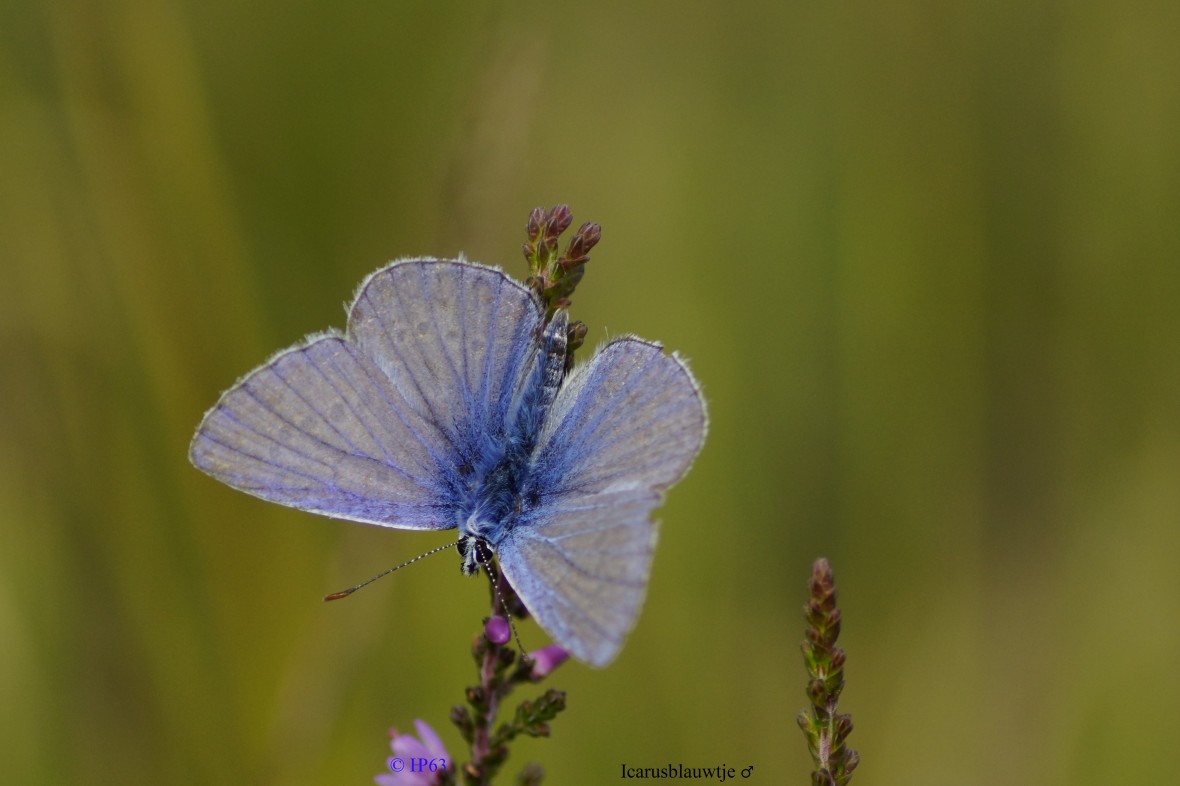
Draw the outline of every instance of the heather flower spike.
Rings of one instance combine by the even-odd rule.
[[[521,734],[535,737],[550,736],[550,723],[565,707],[565,692],[551,688],[535,699],[524,701],[514,710],[512,722],[495,724],[499,708],[516,686],[540,682],[569,657],[569,653],[558,645],[548,645],[520,658],[510,644],[512,636],[507,607],[515,604],[513,614],[522,619],[525,612],[499,572],[490,570],[492,613],[472,642],[472,654],[477,666],[479,684],[466,688],[467,706],[454,706],[449,717],[471,749],[471,760],[456,770],[435,732],[421,720],[414,722],[421,740],[392,731],[394,756],[389,759],[390,772],[375,776],[377,786],[450,786],[461,781],[468,786],[490,786],[508,758],[510,741]],[[523,786],[540,786],[545,772],[537,763],[528,763],[515,781]],[[411,772],[411,760],[446,760],[445,772]]]
[[[495,720],[501,705],[516,686],[540,681],[568,657],[568,652],[555,644],[520,658],[509,645],[511,634],[507,614],[520,615],[506,607],[519,601],[499,572],[488,571],[491,588],[492,615],[485,623],[482,632],[474,637],[471,651],[478,670],[479,684],[466,689],[467,706],[454,706],[450,718],[472,750],[471,760],[460,769],[465,783],[471,786],[489,786],[509,756],[509,742],[518,735],[549,736],[549,723],[565,706],[565,692],[551,689],[533,701],[524,701],[516,708],[512,722],[496,726]],[[528,764],[518,778],[517,783],[540,784],[544,773],[538,764]]]
[[[808,625],[802,649],[810,679],[806,690],[812,707],[800,713],[797,719],[808,740],[808,745],[817,769],[812,774],[813,786],[846,786],[859,761],[859,755],[845,744],[852,729],[851,715],[837,713],[837,704],[844,685],[843,668],[846,653],[835,645],[840,631],[840,613],[836,605],[836,591],[832,571],[826,559],[820,558],[814,563],[809,587],[810,597],[803,611]]]
[[[579,228],[569,243],[564,254],[558,254],[560,236],[571,225],[573,218],[570,208],[563,204],[548,210],[538,207],[531,211],[526,229],[528,241],[523,245],[523,252],[532,273],[524,283],[538,293],[546,307],[547,317],[551,318],[557,309],[570,307],[570,298],[585,272],[585,263],[589,261],[588,252],[601,240],[601,226],[592,222],[586,222]],[[572,362],[573,352],[583,344],[587,331],[586,326],[578,320],[568,326],[567,367]]]

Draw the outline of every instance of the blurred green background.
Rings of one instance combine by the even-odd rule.
[[[386,728],[424,718],[460,753],[447,713],[474,675],[466,649],[486,606],[484,585],[462,579],[454,555],[433,558],[335,605],[319,598],[449,539],[345,524],[269,505],[219,485],[187,464],[187,444],[202,414],[237,377],[309,332],[344,324],[341,306],[364,275],[395,256],[464,254],[524,275],[519,249],[529,208],[563,202],[605,228],[574,306],[594,342],[629,331],[689,356],[711,403],[711,436],[691,475],[669,495],[646,609],[619,660],[604,672],[569,663],[549,683],[570,692],[552,739],[518,744],[506,772],[539,759],[553,784],[611,784],[627,766],[754,764],[756,784],[806,783],[811,764],[793,716],[804,706],[800,611],[812,559],[831,558],[840,591],[858,784],[1179,784],[1180,628],[1180,8],[1173,2],[749,3],[183,2],[173,0],[7,1],[0,8],[0,724],[7,784],[368,784],[388,753]],[[520,631],[531,648],[547,641],[531,622]]]

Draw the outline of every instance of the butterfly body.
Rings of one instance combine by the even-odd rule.
[[[323,332],[275,356],[229,389],[206,415],[189,449],[192,463],[215,478],[261,498],[332,517],[401,529],[458,530],[464,573],[477,570],[476,543],[486,543],[527,608],[557,642],[590,665],[603,666],[615,657],[641,606],[657,531],[649,516],[667,488],[687,472],[705,437],[704,399],[686,365],[656,344],[631,337],[615,339],[565,376],[567,316],[559,309],[549,321],[533,292],[496,269],[460,261],[417,259],[394,262],[365,279],[348,309],[348,332]]]
[[[560,386],[565,361],[567,318],[565,311],[558,311],[546,326],[540,339],[540,347],[519,398],[505,424],[506,432],[498,435],[486,435],[478,439],[479,449],[473,452],[481,467],[465,461],[462,467],[469,470],[467,478],[455,495],[457,501],[456,519],[461,543],[462,571],[466,576],[478,572],[480,554],[475,545],[484,542],[493,554],[502,539],[520,523],[527,523],[529,514],[539,505],[543,490],[551,479],[535,450],[542,425]]]

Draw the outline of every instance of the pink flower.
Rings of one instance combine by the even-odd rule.
[[[563,648],[557,645],[549,645],[528,654],[528,658],[533,663],[531,675],[532,679],[538,680],[546,676],[569,658],[569,653]]]
[[[400,734],[394,729],[390,730],[392,755],[387,761],[389,772],[376,775],[373,780],[379,786],[436,786],[441,783],[442,773],[452,771],[453,761],[444,747],[440,739],[431,727],[421,720],[414,720],[418,738],[408,734]]]

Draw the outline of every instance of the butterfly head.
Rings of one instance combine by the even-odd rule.
[[[461,571],[463,575],[468,576],[476,575],[479,571],[481,565],[485,565],[491,559],[492,549],[487,541],[475,535],[468,534],[462,536],[456,544],[461,558]]]

